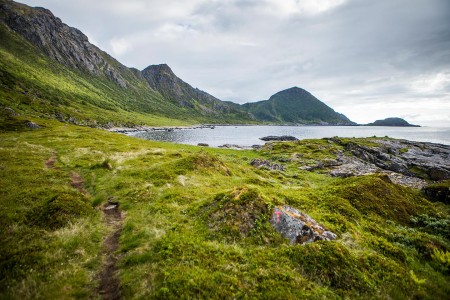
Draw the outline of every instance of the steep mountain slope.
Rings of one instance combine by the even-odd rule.
[[[167,64],[162,64],[158,65],[151,65],[142,71],[142,74],[149,84],[152,89],[159,92],[164,98],[179,106],[196,109],[205,114],[215,114],[220,113],[231,114],[235,114],[245,119],[249,119],[249,114],[243,111],[239,105],[231,102],[224,102],[203,91],[193,87],[176,76]]]
[[[149,83],[160,83],[160,78],[152,78],[152,72],[145,72],[146,77],[141,71],[124,66],[106,53],[89,43],[87,37],[78,30],[65,25],[48,10],[41,8],[33,8],[7,0],[0,0],[0,32],[1,36],[0,55],[0,77],[2,86],[0,104],[18,111],[46,117],[55,117],[63,121],[95,126],[109,124],[133,126],[138,124],[157,125],[166,125],[189,124],[207,122],[211,123],[252,122],[249,114],[240,110],[238,105],[225,103],[200,90],[195,90],[175,76],[172,71],[171,77],[177,78],[176,84],[182,83],[184,93],[178,96],[186,105],[182,105],[165,89],[152,89]]]
[[[90,43],[85,35],[80,31],[65,24],[48,10],[40,7],[34,8],[11,1],[4,0],[0,2],[0,19],[10,28],[24,37],[34,45],[41,49],[49,57],[66,66],[82,70],[94,75],[98,75],[102,74],[124,88],[127,86],[127,82],[120,73],[129,73],[126,75],[131,76],[131,71],[113,58]]]
[[[249,112],[254,115],[256,119],[263,121],[278,123],[311,124],[332,125],[353,125],[355,124],[342,114],[336,112],[324,103],[319,100],[307,91],[297,87],[294,87],[289,89],[276,93],[267,100],[251,103],[244,104],[243,107]]]
[[[167,64],[151,65],[142,71],[126,67],[105,52],[88,42],[88,38],[80,31],[65,24],[48,10],[43,8],[34,8],[8,0],[0,0],[0,37],[2,42],[0,46],[0,83],[2,84],[0,105],[21,112],[89,126],[138,125],[172,125],[202,123],[244,123],[267,122],[277,123],[350,125],[354,124],[344,116],[337,113],[306,91],[298,88],[289,89],[273,95],[269,100],[241,105],[235,103],[222,101],[203,91],[193,87],[176,76]]]

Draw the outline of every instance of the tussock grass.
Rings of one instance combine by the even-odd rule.
[[[0,152],[1,296],[8,298],[95,298],[98,273],[102,262],[100,247],[108,232],[98,207],[109,200],[118,201],[126,216],[120,239],[119,277],[125,298],[175,299],[184,298],[226,299],[237,298],[293,299],[304,298],[446,298],[450,292],[447,256],[450,250],[448,231],[449,208],[445,204],[429,202],[420,192],[398,186],[377,175],[343,179],[334,178],[320,172],[309,172],[298,169],[299,159],[333,158],[341,146],[323,140],[289,143],[277,143],[260,151],[235,151],[146,141],[93,129],[72,126],[46,120],[36,120],[46,126],[35,131],[5,132],[0,134],[1,143]],[[338,235],[337,241],[292,246],[268,224],[273,205],[291,205],[311,216]],[[281,159],[286,171],[261,170],[250,165],[252,158],[262,158],[275,162]],[[83,194],[71,185],[70,176],[74,171],[84,179],[83,187],[87,193]],[[44,162],[55,155],[54,168],[48,168]],[[356,138],[347,141],[358,143]]]

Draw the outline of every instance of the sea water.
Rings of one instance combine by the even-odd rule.
[[[199,143],[205,143],[212,147],[217,147],[226,144],[230,144],[244,146],[261,145],[266,143],[259,138],[267,136],[277,136],[286,135],[293,136],[299,139],[312,139],[332,137],[336,136],[341,137],[388,137],[416,141],[437,143],[450,145],[450,127],[386,127],[364,126],[216,126],[212,129],[207,127],[203,128],[174,129],[173,131],[162,130],[146,131],[129,133],[129,135],[145,139],[195,145]]]

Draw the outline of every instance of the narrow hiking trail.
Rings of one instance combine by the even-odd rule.
[[[54,163],[55,165],[56,159],[57,157],[55,153],[53,153],[51,157],[46,161],[44,163],[47,168],[51,169],[55,169]]]
[[[97,291],[101,298],[107,300],[118,300],[122,299],[120,288],[120,281],[117,276],[117,263],[119,259],[119,255],[116,253],[119,247],[119,240],[123,226],[123,215],[119,207],[119,203],[110,200],[102,207],[102,211],[107,224],[111,232],[110,233],[103,242],[100,255],[105,257],[103,264],[97,278],[99,281],[99,285]],[[84,195],[89,196],[89,192],[84,187],[84,179],[80,174],[74,171],[69,172],[70,181],[70,185]],[[51,157],[43,163],[49,169],[59,170],[59,168],[55,166],[57,159],[56,153],[53,153]]]
[[[123,215],[119,208],[119,203],[110,201],[109,201],[103,208],[103,212],[105,216],[108,226],[111,227],[112,231],[108,237],[104,240],[102,248],[103,254],[106,257],[101,271],[99,275],[99,279],[100,283],[98,291],[102,298],[106,300],[115,300],[122,299],[120,288],[120,282],[117,276],[117,262],[120,256],[116,253],[119,247],[119,240],[123,225]]]

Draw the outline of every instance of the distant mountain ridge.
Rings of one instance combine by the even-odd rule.
[[[345,116],[334,111],[334,110],[305,90],[297,87],[293,87],[279,92],[270,97],[269,100],[265,100],[251,103],[247,103],[243,105],[244,109],[254,115],[256,119],[268,122],[280,123],[303,124],[334,125],[357,125]]]
[[[182,107],[197,108],[206,113],[213,113],[217,111],[229,113],[242,114],[242,118],[248,118],[250,115],[241,110],[240,105],[230,102],[224,102],[201,90],[193,87],[175,75],[171,69],[167,64],[161,64],[159,65],[150,65],[142,71],[142,74],[149,84],[151,88],[157,91],[167,99]]]
[[[45,8],[34,8],[9,0],[0,0],[0,31],[2,43],[0,47],[1,52],[0,79],[5,95],[0,98],[0,106],[9,107],[51,117],[81,125],[101,126],[105,124],[130,126],[148,124],[185,122],[189,124],[198,123],[252,123],[345,125],[355,124],[344,116],[336,112],[306,91],[298,88],[289,89],[273,95],[269,100],[241,105],[235,103],[223,101],[199,89],[193,87],[175,75],[167,64],[151,65],[141,71],[134,68],[128,68],[108,54],[89,42],[87,37],[80,31],[65,24]],[[26,68],[27,72],[19,71]]]

